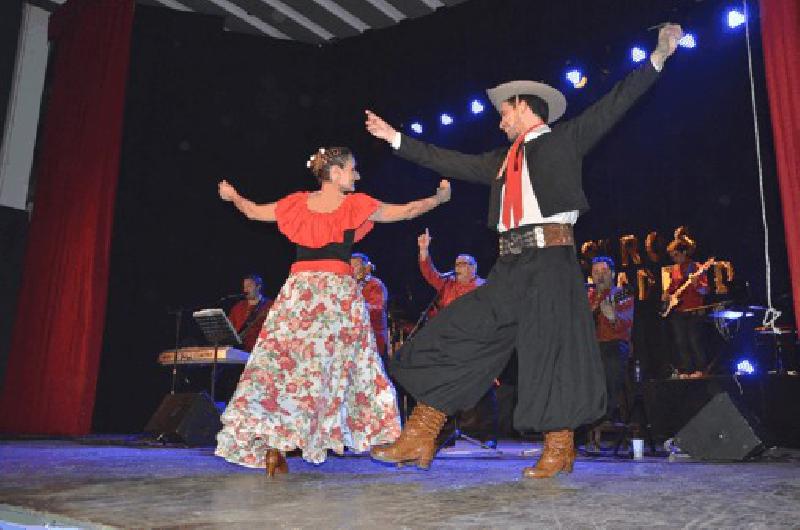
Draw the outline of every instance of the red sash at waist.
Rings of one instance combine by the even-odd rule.
[[[292,264],[290,271],[291,273],[306,272],[328,272],[340,274],[352,274],[352,269],[350,264],[341,260],[331,259],[325,260],[316,260],[298,261]]]

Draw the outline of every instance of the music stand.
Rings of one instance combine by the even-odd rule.
[[[241,339],[222,309],[216,308],[202,309],[193,313],[193,318],[197,323],[206,339],[214,346],[214,354],[212,363],[211,380],[211,398],[215,403],[215,389],[218,349],[221,344],[241,345]]]

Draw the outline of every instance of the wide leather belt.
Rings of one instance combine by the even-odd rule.
[[[563,246],[574,245],[573,228],[571,224],[541,224],[539,225],[527,225],[501,233],[499,237],[499,252],[501,256],[512,254],[521,254],[525,248],[545,248],[555,246]]]

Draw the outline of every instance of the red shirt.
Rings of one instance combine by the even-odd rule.
[[[442,275],[435,267],[429,255],[426,259],[419,261],[420,271],[427,282],[439,293],[437,306],[441,308],[445,307],[461,296],[474,290],[485,283],[484,279],[476,276],[472,281],[465,283],[457,281],[455,275]],[[437,312],[434,308],[429,316],[433,317]]]
[[[270,308],[274,302],[271,299],[264,297],[264,303],[260,309],[258,315],[248,328],[244,336],[241,337],[243,344],[243,349],[248,352],[252,351]],[[229,313],[229,318],[235,330],[240,333],[242,327],[247,320],[251,312],[258,305],[250,305],[246,299],[238,302],[232,307]]]
[[[704,304],[704,298],[702,293],[707,291],[708,287],[708,279],[706,274],[701,274],[696,283],[690,285],[683,291],[678,304],[675,308],[678,311],[684,311],[699,307]],[[698,269],[699,264],[695,262],[686,262],[682,264],[673,264],[670,271],[671,280],[667,292],[672,295],[688,278],[690,273]]]
[[[588,291],[589,302],[592,309],[596,327],[596,335],[599,342],[605,342],[617,340],[630,342],[633,319],[634,301],[633,297],[627,294],[620,287],[614,287],[600,291],[593,285]],[[600,309],[600,303],[607,298],[611,299],[616,315],[616,320],[612,321],[607,318]]]
[[[369,275],[361,283],[362,294],[365,300],[369,314],[371,324],[376,340],[378,351],[381,355],[386,355],[386,349],[388,341],[387,306],[388,292],[383,282],[374,276]]]

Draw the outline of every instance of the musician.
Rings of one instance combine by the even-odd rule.
[[[242,279],[242,290],[244,298],[235,304],[229,311],[229,318],[234,328],[242,339],[242,347],[246,352],[251,352],[255,344],[273,301],[262,294],[263,284],[263,279],[255,274],[249,274]]]
[[[437,307],[432,309],[429,317],[435,316],[436,310],[445,307],[459,297],[474,290],[485,283],[485,280],[477,275],[477,262],[473,256],[466,254],[460,254],[456,257],[453,272],[443,274],[436,269],[429,254],[429,246],[432,239],[427,228],[418,238],[419,253],[418,257],[419,267],[422,275],[425,279],[438,293]]]
[[[708,280],[706,274],[700,274],[689,280],[692,273],[698,270],[699,264],[691,259],[696,247],[695,241],[685,235],[680,235],[667,246],[668,254],[674,263],[670,271],[670,282],[661,299],[666,302],[683,285],[689,281],[689,285],[680,296],[678,305],[672,310],[668,318],[675,346],[679,356],[678,367],[679,377],[702,377],[706,368],[706,360],[703,351],[701,329],[702,317],[692,310],[704,305],[704,297],[708,292]]]
[[[631,332],[633,323],[634,303],[633,297],[623,289],[614,285],[615,269],[613,260],[606,256],[599,256],[592,259],[591,275],[592,283],[588,292],[589,301],[595,323],[596,334],[599,344],[606,377],[607,397],[606,419],[614,421],[620,419],[619,409],[620,399],[625,389],[625,377],[631,346]]]
[[[388,355],[387,347],[388,341],[387,304],[388,292],[383,282],[372,274],[375,267],[366,254],[360,253],[352,253],[350,262],[354,277],[358,282],[369,313],[370,323],[374,334],[379,355],[386,362]]]

